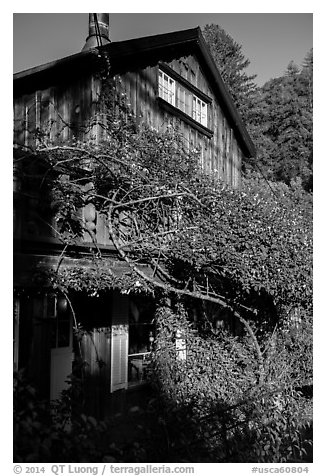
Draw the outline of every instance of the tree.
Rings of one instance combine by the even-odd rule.
[[[41,184],[50,191],[51,208],[56,212],[57,231],[68,247],[84,230],[77,209],[90,203],[105,217],[110,237],[119,255],[146,287],[167,289],[180,296],[188,296],[215,303],[238,313],[243,309],[251,310],[253,315],[275,308],[276,312],[286,303],[306,307],[309,291],[305,288],[309,278],[309,254],[311,250],[311,239],[309,213],[301,211],[300,204],[294,214],[291,188],[280,188],[278,196],[274,197],[260,186],[247,184],[241,191],[234,190],[206,175],[199,169],[197,155],[186,150],[182,138],[173,132],[159,133],[147,128],[136,130],[133,124],[125,124],[114,120],[109,139],[96,146],[87,144],[40,147],[36,157],[41,161],[43,170],[51,169],[51,176],[48,172]],[[139,261],[152,270],[147,275],[138,265]],[[85,229],[95,239],[91,229]],[[83,172],[82,163],[88,163]],[[272,250],[278,250],[277,256]]]
[[[270,178],[288,183],[299,176],[306,191],[312,189],[312,97],[311,93],[312,83],[312,76],[308,67],[301,70],[291,61],[283,77],[271,80],[262,87],[261,91],[260,114],[257,118],[257,123],[261,124],[264,137],[270,141],[267,155],[272,158]]]
[[[176,393],[172,394],[174,403],[188,409],[186,403],[193,402],[200,418],[204,412],[228,408],[231,412],[231,421],[237,422],[237,431],[225,434],[226,440],[249,436],[257,441],[263,425],[276,419],[273,398],[280,394],[290,411],[286,421],[281,420],[276,429],[277,437],[292,425],[295,429],[293,440],[298,445],[301,421],[296,403],[304,404],[302,398],[294,389],[311,382],[310,322],[311,316],[311,255],[312,251],[311,204],[294,183],[289,187],[281,184],[274,193],[257,181],[245,183],[242,190],[234,190],[204,174],[199,165],[197,154],[189,150],[176,131],[157,132],[146,127],[137,127],[133,119],[119,107],[120,98],[108,99],[107,118],[100,116],[107,129],[100,142],[73,142],[62,145],[48,143],[47,138],[39,134],[38,148],[19,157],[17,168],[21,182],[31,180],[31,173],[40,190],[40,214],[47,201],[55,217],[55,229],[63,244],[56,269],[45,270],[42,281],[68,296],[70,292],[83,290],[93,295],[109,288],[117,288],[124,293],[152,293],[158,304],[157,322],[160,326],[160,315],[172,314],[172,326],[166,338],[167,350],[173,343],[173,333],[180,324],[188,333],[187,338],[193,349],[191,361],[195,373],[188,383],[194,383],[194,392],[187,385],[187,376],[177,362],[171,381]],[[129,270],[121,276],[114,275],[98,247],[91,223],[84,223],[78,210],[91,204],[103,218],[118,257],[128,265]],[[92,237],[91,266],[68,269],[61,267],[62,256],[72,249],[84,231]],[[231,356],[230,381],[232,385],[232,397],[214,374],[215,365],[225,366]],[[299,324],[296,357],[306,344],[305,358],[299,370],[292,353],[287,351],[293,343],[290,336],[295,324]],[[236,320],[239,334],[236,339],[229,333],[219,333],[217,324],[221,319],[228,326]],[[211,391],[205,405],[199,396],[203,393],[203,375]],[[172,298],[172,307],[167,311],[159,303],[162,297]],[[284,456],[283,448],[272,458],[276,461],[295,455],[292,442],[290,456]],[[160,343],[157,339],[157,375],[162,364]],[[273,432],[268,430],[263,436],[271,449]],[[208,357],[207,366],[198,359],[201,348]],[[236,383],[240,367],[247,385]],[[253,408],[258,406],[267,420],[260,420]],[[245,414],[247,423],[243,430],[238,426]],[[171,389],[163,378],[164,391],[168,395]],[[238,408],[235,413],[227,405],[228,400]],[[265,462],[269,454],[255,456]],[[190,328],[194,328],[198,335],[190,337]],[[296,407],[295,419],[289,418]],[[213,400],[217,391],[219,396],[218,401]],[[212,440],[218,446],[221,440]],[[233,343],[237,350],[234,356]]]
[[[255,76],[246,74],[246,69],[251,62],[243,54],[241,45],[234,40],[227,32],[217,25],[211,24],[204,27],[203,34],[222,77],[245,123],[257,149],[257,157],[255,161],[245,160],[243,169],[246,174],[263,174],[265,178],[275,181],[282,181],[289,184],[292,179],[299,177],[305,190],[312,191],[312,83],[313,55],[312,48],[305,56],[301,70],[292,60],[289,64],[283,76],[279,78],[272,79],[259,89],[255,83]]]
[[[224,81],[244,122],[248,123],[252,114],[252,109],[254,106],[254,100],[257,87],[254,81],[256,75],[248,75],[246,70],[251,62],[245,57],[242,51],[242,46],[238,43],[222,28],[218,25],[214,24],[210,24],[205,26],[203,30],[204,37],[208,45],[213,58]]]
[[[302,82],[305,88],[307,100],[307,106],[312,113],[313,103],[313,50],[312,47],[305,57],[302,65],[301,78]]]

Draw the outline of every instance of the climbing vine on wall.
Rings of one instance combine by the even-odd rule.
[[[213,402],[218,400],[220,409],[228,403],[236,406],[231,419],[245,420],[250,435],[265,434],[263,418],[272,411],[275,394],[286,400],[281,407],[294,411],[296,399],[295,389],[311,381],[312,243],[311,197],[300,189],[296,182],[269,186],[259,181],[245,181],[241,190],[235,190],[218,181],[214,175],[206,176],[199,166],[198,151],[192,149],[175,130],[167,126],[165,131],[158,132],[150,128],[137,125],[126,109],[110,105],[106,120],[101,120],[102,140],[72,141],[63,145],[50,143],[40,136],[37,148],[33,151],[27,150],[16,160],[15,169],[22,188],[32,180],[40,189],[39,214],[47,207],[48,225],[62,243],[56,266],[38,272],[36,279],[66,294],[72,291],[84,291],[93,296],[108,289],[118,289],[124,293],[146,292],[156,297],[168,297],[184,306],[175,309],[173,316],[157,317],[160,330],[157,342],[156,373],[168,399],[190,405],[200,418],[212,409]],[[186,362],[168,358],[170,368],[165,368],[163,356],[174,344],[167,326],[171,319],[171,326],[179,326],[188,333]],[[96,238],[94,214],[103,219],[116,261],[124,263],[125,271],[117,273]],[[65,267],[65,257],[74,252],[85,233],[89,238],[88,266]],[[238,338],[217,330],[221,314],[227,326],[234,320],[238,323]],[[252,406],[262,405],[260,420],[253,418]],[[241,401],[248,401],[249,407],[241,407]],[[228,441],[234,437],[232,433],[224,436]],[[272,441],[270,432],[265,446]],[[87,209],[88,218],[80,212]],[[250,425],[256,425],[254,434]],[[292,355],[289,348],[297,349]],[[275,461],[282,456],[274,455]]]

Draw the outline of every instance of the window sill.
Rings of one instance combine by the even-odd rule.
[[[209,138],[213,138],[213,131],[199,123],[182,111],[176,107],[172,105],[160,97],[156,97],[161,107],[168,112],[175,116],[179,118],[198,131]]]

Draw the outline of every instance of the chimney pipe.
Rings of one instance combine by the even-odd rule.
[[[95,14],[90,12],[89,17],[89,31],[87,39],[82,51],[92,48],[94,48],[102,44],[102,45],[106,44],[110,42],[109,35],[109,13],[99,13]],[[97,38],[98,34],[95,15],[96,15],[99,29],[99,38]]]

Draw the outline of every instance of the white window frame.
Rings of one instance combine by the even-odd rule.
[[[163,69],[159,69],[158,76],[158,82],[159,90],[158,88],[159,97],[175,107],[190,117],[198,123],[207,128],[208,126],[208,103],[199,97],[183,84],[180,84],[169,75],[165,73]]]
[[[159,96],[166,101],[172,105],[175,106],[176,100],[176,87],[175,80],[159,68]]]
[[[193,119],[200,123],[202,125],[206,127],[207,127],[207,103],[194,94],[193,94],[192,115]]]

